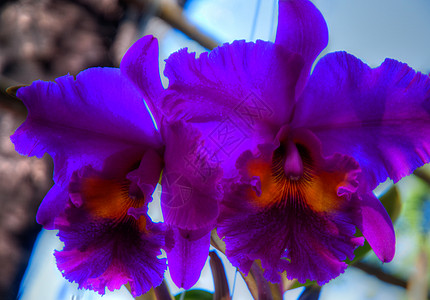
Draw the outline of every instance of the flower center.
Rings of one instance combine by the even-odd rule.
[[[310,155],[304,146],[291,142],[283,143],[273,152],[271,161],[262,158],[258,158],[250,160],[247,165],[248,173],[253,180],[259,182],[250,182],[260,191],[257,193],[255,188],[249,191],[249,195],[259,206],[270,207],[274,205],[284,207],[290,203],[294,205],[304,199],[303,194],[306,185],[311,184],[313,171],[312,170],[313,163]]]
[[[355,180],[357,167],[354,160],[345,156],[335,156],[328,158],[321,157],[318,146],[314,149],[310,149],[309,145],[315,145],[312,140],[303,143],[298,140],[290,139],[281,141],[280,146],[271,153],[249,159],[246,164],[247,173],[250,179],[250,187],[247,193],[253,203],[262,208],[268,209],[276,207],[280,209],[284,208],[288,209],[306,207],[315,212],[327,212],[337,210],[343,201],[343,189],[351,189],[351,183]],[[354,172],[349,174],[350,170]]]
[[[120,219],[125,217],[129,208],[138,208],[144,204],[144,199],[135,197],[134,195],[130,197],[130,183],[127,181],[122,182],[115,180],[96,178],[86,178],[82,183],[82,195],[86,200],[84,204],[88,211],[94,215],[102,218],[115,219]]]
[[[69,187],[70,195],[73,203],[91,215],[93,218],[101,220],[109,220],[118,225],[123,224],[133,224],[138,227],[140,231],[146,231],[146,219],[142,216],[135,217],[130,214],[129,209],[141,209],[145,204],[145,197],[141,192],[137,193],[133,187],[133,183],[126,179],[122,180],[114,179],[107,179],[101,178],[93,174],[81,177],[75,174]]]
[[[302,159],[299,151],[296,145],[289,139],[282,148],[285,148],[285,156],[283,166],[285,176],[291,180],[299,180],[303,176],[304,168]]]
[[[295,195],[307,185],[311,184],[315,175],[315,162],[309,150],[303,144],[297,143],[290,139],[285,141],[282,141],[279,147],[273,151],[270,168],[271,173],[271,177],[275,184],[281,186],[290,186],[293,187],[287,189]]]

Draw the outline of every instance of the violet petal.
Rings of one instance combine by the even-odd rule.
[[[279,0],[279,7],[278,25],[275,43],[280,45],[285,49],[292,52],[300,54],[303,58],[305,62],[304,68],[301,73],[299,81],[296,87],[296,95],[299,96],[303,89],[308,79],[311,67],[316,58],[327,45],[328,41],[328,31],[326,23],[322,15],[310,0]]]
[[[55,218],[59,216],[63,212],[66,207],[67,202],[69,198],[68,192],[67,188],[62,188],[59,184],[55,184],[49,191],[44,198],[38,209],[36,217],[36,221],[46,229],[54,229]]]
[[[303,175],[298,179],[287,178],[282,161],[282,152],[287,150],[281,145],[275,151],[270,150],[274,145],[260,145],[260,152],[253,155],[246,151],[238,161],[241,177],[240,181],[231,180],[225,186],[225,196],[221,204],[221,212],[218,221],[218,232],[226,244],[226,254],[232,263],[245,273],[249,272],[252,262],[257,259],[261,261],[265,278],[273,282],[280,281],[279,273],[286,270],[288,279],[296,278],[302,283],[308,280],[315,280],[322,285],[346,270],[347,264],[343,261],[347,258],[353,258],[354,249],[363,243],[365,239],[354,237],[356,227],[360,221],[360,203],[352,197],[358,187],[359,166],[353,158],[338,153],[330,157],[322,157],[318,140],[310,131],[299,130],[288,135],[296,145],[303,162]],[[256,193],[251,179],[258,175],[261,183],[261,194]]]
[[[210,233],[205,234],[204,236],[196,240],[190,240],[188,236],[176,229],[174,229],[174,234],[175,244],[173,248],[170,252],[167,252],[167,256],[170,274],[174,283],[179,287],[186,289],[190,289],[198,280],[202,269],[207,259],[209,253],[210,237]]]
[[[126,181],[120,178],[107,178],[90,167],[86,167],[73,174],[70,186],[70,199],[66,209],[55,221],[55,228],[59,230],[58,236],[64,243],[64,249],[55,253],[58,267],[63,273],[65,278],[78,283],[80,288],[92,289],[103,295],[106,287],[110,290],[118,289],[123,285],[129,282],[133,296],[136,297],[146,292],[152,287],[159,285],[162,281],[166,265],[165,259],[157,259],[166,244],[166,233],[161,225],[152,222],[145,212],[145,199],[130,198],[123,190],[127,190]],[[134,209],[139,211],[129,211]]]
[[[92,68],[78,74],[76,80],[70,75],[57,78],[55,82],[49,82],[37,81],[28,87],[19,88],[17,95],[23,101],[29,112],[27,119],[10,138],[20,154],[41,157],[46,151],[54,158],[54,181],[65,186],[73,171],[91,163],[93,167],[101,169],[104,160],[113,154],[131,148],[145,149],[150,145],[160,145],[161,141],[139,93],[127,79],[121,75],[119,69],[107,68]]]
[[[272,43],[259,40],[255,44],[243,41],[235,41],[231,44],[225,44],[213,50],[209,53],[202,53],[196,60],[195,53],[189,53],[184,49],[172,54],[166,61],[165,75],[169,78],[169,91],[163,101],[162,107],[169,118],[176,120],[181,119],[196,122],[222,120],[227,116],[234,118],[238,125],[247,130],[260,126],[260,122],[282,124],[289,118],[294,100],[294,92],[297,80],[303,65],[303,59],[296,54],[291,53]]]
[[[165,169],[163,170],[162,185],[161,203],[164,219],[166,223],[184,229],[196,230],[202,228],[207,228],[209,232],[215,224],[216,219],[218,215],[218,204],[222,196],[219,184],[222,172],[218,164],[211,161],[210,155],[200,139],[200,133],[190,125],[183,123],[176,123],[163,126],[164,130],[163,135],[166,141],[165,162]]]
[[[430,78],[411,69],[405,64],[388,59],[378,68],[372,69],[353,56],[344,52],[327,54],[317,65],[301,98],[297,104],[294,117],[291,123],[296,127],[305,127],[312,130],[322,142],[323,154],[328,155],[338,152],[354,157],[359,163],[371,191],[379,183],[384,181],[389,177],[396,182],[403,177],[411,174],[413,170],[430,161],[430,90]]]
[[[360,194],[361,220],[361,224],[359,224],[359,228],[377,256],[382,262],[389,262],[393,259],[395,252],[395,243],[396,241],[395,234],[392,222],[386,210],[379,200],[371,193]]]
[[[153,36],[147,35],[135,42],[128,50],[121,61],[120,68],[123,73],[138,87],[143,95],[156,119],[157,123],[160,122],[161,116],[159,110],[158,112],[160,96],[164,89],[162,85],[160,76],[158,54],[159,56],[158,41]]]

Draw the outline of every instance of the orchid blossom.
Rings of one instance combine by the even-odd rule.
[[[277,282],[284,271],[289,279],[314,280],[322,285],[346,270],[346,258],[353,259],[355,249],[367,240],[381,261],[391,261],[395,251],[395,236],[390,218],[373,191],[378,184],[390,178],[396,182],[430,160],[430,78],[414,71],[405,64],[388,59],[374,70],[346,52],[329,53],[320,59],[311,72],[315,60],[328,43],[328,29],[321,14],[309,0],[279,0],[279,18],[275,42],[259,41],[255,42],[235,41],[196,57],[185,49],[171,55],[166,62],[165,74],[169,80],[169,88],[163,88],[159,73],[157,40],[149,36],[143,37],[129,49],[118,68],[91,68],[74,77],[69,75],[58,78],[53,82],[37,81],[16,91],[29,111],[28,117],[11,138],[18,152],[24,155],[41,157],[47,152],[54,160],[54,185],[42,202],[36,220],[47,229],[57,229],[64,248],[56,252],[57,265],[67,279],[103,294],[129,282],[133,296],[137,296],[162,283],[167,259],[157,257],[165,250],[172,278],[177,285],[188,289],[197,281],[208,255],[211,231],[215,228],[225,243],[228,259],[244,273],[248,273],[254,261],[259,260],[267,280]],[[154,223],[146,212],[161,176],[161,205],[165,223]]]
[[[219,47],[198,57],[184,49],[171,55],[166,62],[165,75],[170,79],[167,94],[156,104],[169,121],[184,120],[200,130],[211,158],[222,166],[224,173],[223,185],[224,195],[220,204],[217,230],[226,245],[226,255],[232,263],[247,275],[254,260],[260,260],[266,279],[277,283],[283,271],[290,280],[296,278],[301,283],[311,279],[323,284],[343,273],[347,266],[346,259],[353,259],[355,249],[367,240],[380,260],[384,262],[392,261],[395,250],[395,236],[391,220],[381,203],[372,192],[378,184],[389,178],[396,182],[430,160],[430,80],[428,76],[416,72],[402,63],[387,58],[379,67],[372,69],[355,57],[345,52],[330,53],[322,57],[311,72],[315,60],[328,43],[328,31],[323,16],[309,0],[280,0],[277,33],[275,43],[259,40],[255,42],[236,41]],[[364,237],[356,234],[358,228]]]
[[[205,157],[184,157],[198,147],[199,134],[191,125],[178,122],[161,124],[161,132],[156,130],[145,100],[152,101],[163,93],[158,66],[158,44],[155,38],[147,36],[139,40],[125,55],[120,68],[92,68],[82,72],[75,78],[69,75],[58,78],[53,82],[36,81],[29,86],[18,89],[17,95],[25,104],[29,113],[27,119],[16,131],[11,139],[20,154],[41,157],[46,153],[52,156],[54,163],[54,185],[44,199],[37,213],[37,221],[47,229],[59,229],[58,235],[65,247],[55,253],[58,267],[67,279],[78,283],[80,288],[92,289],[104,295],[106,286],[111,291],[129,282],[133,296],[138,296],[161,283],[167,266],[165,258],[158,258],[162,248],[173,255],[180,244],[181,236],[206,237],[207,242],[202,244],[209,250],[209,233],[214,225],[218,213],[208,208],[212,215],[212,221],[204,218],[205,226],[188,228],[184,219],[178,224],[170,222],[176,212],[177,200],[181,198],[178,181],[186,181],[195,192],[201,187],[199,176],[187,169],[187,164],[205,163]],[[154,223],[147,214],[148,204],[164,168],[163,184],[168,179],[173,183],[164,186],[162,198],[173,207],[166,210],[166,223]],[[132,76],[143,76],[148,85],[142,89],[137,88],[128,80],[123,71]],[[198,197],[219,198],[216,186],[212,189],[202,190]],[[221,174],[219,170],[212,175],[215,181]],[[202,186],[213,186],[209,180]],[[166,138],[173,141],[166,146]],[[186,211],[199,208],[185,207]],[[197,268],[202,268],[205,259]],[[157,119],[157,110],[153,113]],[[176,143],[180,138],[183,143]],[[137,65],[139,69],[131,69]]]

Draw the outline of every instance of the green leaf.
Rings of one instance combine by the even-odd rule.
[[[353,264],[359,261],[364,258],[364,256],[370,252],[371,248],[367,241],[365,241],[364,245],[357,248],[354,252],[354,258],[352,261],[348,259],[345,260],[345,262],[349,265]],[[358,232],[360,233],[356,236],[362,236],[361,232]]]
[[[295,289],[301,287],[307,287],[313,285],[317,286],[318,285],[316,281],[312,281],[308,280],[304,283],[300,283],[297,281],[292,285],[290,289]]]
[[[395,220],[396,221],[399,216],[401,211],[402,203],[400,198],[400,194],[396,186],[394,185],[384,194],[379,198],[381,202],[384,206],[394,224]]]
[[[213,298],[213,293],[208,292],[208,291],[198,289],[194,289],[192,290],[188,290],[184,292],[176,295],[175,298],[177,300],[181,299],[181,295],[184,293],[185,293],[185,298],[184,296],[183,300],[212,300]]]

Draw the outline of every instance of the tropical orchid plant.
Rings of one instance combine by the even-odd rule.
[[[157,40],[149,35],[141,38],[126,53],[119,68],[90,68],[75,77],[68,75],[51,82],[38,81],[17,90],[16,96],[23,101],[29,112],[27,119],[10,138],[20,154],[41,157],[47,152],[54,160],[54,185],[43,201],[37,214],[37,221],[47,229],[56,229],[65,247],[55,253],[58,267],[66,279],[102,294],[128,284],[132,295],[136,297],[161,284],[168,264],[175,285],[188,289],[195,284],[208,257],[210,244],[222,251],[246,278],[252,293],[257,299],[263,290],[272,295],[282,292],[283,288],[270,289],[271,284],[293,279],[303,284],[310,281],[322,285],[343,273],[354,256],[354,251],[366,240],[382,262],[392,261],[395,250],[395,236],[391,219],[373,190],[388,178],[396,182],[430,160],[430,78],[413,70],[405,64],[389,59],[373,69],[346,52],[330,53],[315,61],[328,42],[328,31],[323,16],[309,0],[279,0],[279,17],[275,42],[261,41],[254,42],[238,41],[220,46],[198,57],[184,49],[172,54],[166,61],[164,74],[170,80],[167,89],[162,86],[159,72]],[[162,187],[161,204],[164,222],[155,224],[147,213],[157,183]],[[166,252],[167,258],[159,258],[162,250]]]

